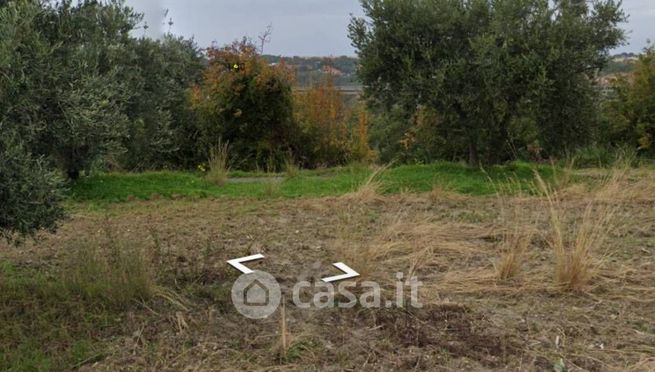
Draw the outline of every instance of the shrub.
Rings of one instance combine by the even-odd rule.
[[[246,40],[221,48],[210,48],[207,53],[209,62],[202,83],[193,87],[192,100],[192,107],[199,117],[200,144],[209,148],[217,144],[219,139],[230,142],[232,155],[240,161],[233,166],[244,169],[253,169],[264,166],[270,159],[274,159],[276,168],[280,168],[284,156],[291,146],[295,130],[292,118],[291,72],[284,64],[271,66],[258,54],[255,47]]]
[[[629,78],[620,77],[614,81],[615,96],[605,104],[606,126],[602,134],[603,140],[614,145],[623,144],[650,156],[655,156],[655,45],[646,48],[636,63],[634,72]]]
[[[63,196],[61,192],[63,184],[61,179],[58,175],[47,168],[43,160],[32,158],[23,146],[13,143],[10,138],[0,137],[0,237],[11,238],[14,234],[23,235],[32,234],[40,229],[54,229],[58,220],[64,216],[64,211],[60,204]]]
[[[348,107],[345,103],[345,98],[335,86],[332,75],[327,75],[322,82],[305,91],[297,92],[294,96],[294,117],[301,129],[303,138],[301,143],[297,144],[305,165],[309,167],[342,165],[352,161],[365,162],[372,160],[373,154],[368,143],[368,114],[363,104],[358,104],[353,107]]]

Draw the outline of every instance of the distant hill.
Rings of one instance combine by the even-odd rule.
[[[283,60],[288,65],[293,67],[296,73],[296,82],[299,87],[304,88],[309,87],[321,81],[327,73],[331,73],[334,77],[335,85],[343,89],[354,90],[361,89],[361,84],[358,80],[356,75],[358,60],[356,57],[341,56],[335,57],[302,57],[296,56],[290,57],[271,55],[264,55],[262,57],[270,63],[279,63]],[[604,76],[613,75],[619,73],[629,73],[633,71],[635,61],[639,55],[632,53],[621,53],[612,56],[607,66],[600,72],[600,76]]]
[[[326,74],[332,74],[336,86],[343,88],[359,88],[361,84],[357,80],[356,72],[358,60],[354,57],[343,56],[335,57],[299,57],[297,56],[289,57],[270,55],[262,55],[270,63],[279,63],[283,60],[288,65],[293,67],[296,73],[296,82],[299,87],[308,87],[321,81]]]
[[[631,73],[634,69],[634,62],[638,59],[638,55],[633,53],[620,53],[612,56],[607,66],[600,72],[600,76],[604,76],[613,75],[619,73]]]

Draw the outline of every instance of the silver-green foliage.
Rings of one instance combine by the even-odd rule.
[[[409,124],[395,132],[402,136],[415,129],[431,131],[430,137],[418,132],[415,136],[419,144],[429,138],[435,143],[427,149],[438,157],[466,159],[472,164],[501,162],[513,157],[533,142],[548,155],[556,155],[589,141],[597,118],[596,98],[593,87],[593,79],[597,71],[607,62],[608,52],[623,41],[623,32],[617,25],[625,19],[619,1],[545,0],[361,0],[366,18],[354,18],[349,26],[350,36],[360,58],[359,77],[365,85],[365,94],[372,106],[387,114],[401,110],[411,116],[418,112],[429,120],[406,120],[405,123],[420,122],[412,128]]]
[[[0,6],[0,235],[8,237],[31,234],[40,229],[54,227],[64,213],[60,205],[62,181],[53,169],[56,164],[73,179],[124,135],[127,121],[122,107],[128,96],[121,78],[121,68],[118,63],[123,54],[122,49],[137,18],[131,11],[118,2],[101,3],[85,1],[73,6],[71,1],[52,3],[26,0],[6,2]]]
[[[9,137],[0,139],[0,189],[0,236],[12,240],[13,238],[31,234],[40,229],[51,229],[55,227],[58,220],[64,216],[64,212],[60,204],[62,197],[61,191],[62,179],[54,172],[47,167],[42,159],[34,158],[24,147]]]
[[[42,109],[43,92],[49,66],[48,59],[52,52],[52,48],[44,37],[34,30],[34,23],[41,13],[40,6],[31,2],[10,2],[0,8],[0,236],[10,239],[24,235],[31,234],[42,228],[54,228],[57,220],[64,215],[59,203],[61,196],[61,179],[52,171],[41,157],[32,155],[32,150],[38,146],[40,136],[47,132],[47,127]]]

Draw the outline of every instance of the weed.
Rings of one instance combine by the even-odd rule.
[[[448,193],[448,191],[444,189],[441,185],[438,184],[434,184],[428,195],[429,200],[433,203],[435,203],[440,200],[444,198]]]
[[[293,156],[290,152],[284,160],[284,167],[285,173],[287,178],[292,178],[297,177],[300,173],[300,169]]]
[[[263,196],[269,198],[279,196],[281,188],[280,180],[276,177],[273,176],[269,177],[265,177],[263,183]],[[274,174],[275,170],[272,159],[268,162],[267,171],[268,174]]]
[[[288,333],[287,322],[286,308],[285,301],[282,301],[280,309],[280,348],[279,352],[280,360],[286,360],[289,347]]]
[[[209,153],[208,166],[209,168],[206,177],[209,182],[218,186],[224,185],[228,178],[229,168],[229,142],[224,143],[219,140],[218,144],[210,149]]]
[[[86,241],[76,242],[71,248],[71,259],[63,271],[63,281],[70,292],[79,296],[89,302],[124,307],[135,301],[140,301],[150,298],[155,292],[155,286],[149,262],[143,251],[140,247],[128,246],[112,238],[104,245],[99,245]]]
[[[621,182],[624,178],[625,170],[621,169],[615,169],[612,174],[595,193],[594,197],[587,203],[581,216],[573,228],[567,230],[563,217],[564,208],[557,193],[548,185],[544,181],[540,175],[536,174],[537,184],[546,199],[550,218],[550,230],[548,234],[548,242],[553,252],[555,260],[555,283],[557,287],[567,291],[579,291],[584,289],[590,282],[595,275],[602,261],[596,256],[610,233],[617,208],[615,203],[608,202],[608,198],[618,194]]]
[[[389,165],[379,167],[375,167],[367,179],[358,187],[356,191],[346,195],[345,197],[350,200],[363,203],[373,201],[378,199],[382,188],[382,182],[380,181],[380,177],[386,169],[388,169]]]
[[[552,184],[553,189],[557,190],[561,190],[566,188],[572,185],[573,179],[573,170],[575,162],[575,159],[570,159],[564,166],[560,167],[556,167],[553,161],[551,164],[553,177]]]
[[[496,271],[498,280],[503,281],[511,280],[518,277],[521,273],[527,249],[531,241],[532,235],[519,232],[517,227],[516,231],[503,234],[500,245],[502,255],[496,266]]]
[[[70,257],[53,273],[8,265],[0,266],[0,324],[0,370],[63,370],[76,369],[104,358],[106,353],[100,342],[107,333],[121,334],[123,312],[128,309],[132,311],[151,297],[159,297],[181,309],[186,309],[174,292],[155,286],[149,263],[140,247],[129,246],[112,237],[106,242],[83,240],[75,241],[64,247]]]
[[[637,166],[639,162],[636,150],[633,147],[623,146],[616,148],[596,144],[578,149],[569,159],[568,163],[575,163],[576,168],[607,168],[629,166]]]
[[[536,221],[527,220],[525,208],[520,202],[524,197],[523,195],[510,199],[499,192],[497,196],[500,207],[500,218],[503,226],[497,229],[500,234],[500,239],[497,247],[501,254],[500,258],[495,262],[496,278],[498,281],[505,282],[516,279],[522,274],[523,266],[525,262],[528,248],[536,232]]]

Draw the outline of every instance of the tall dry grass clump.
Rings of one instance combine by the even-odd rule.
[[[501,254],[500,258],[496,264],[496,273],[498,281],[507,281],[515,279],[521,275],[528,248],[532,239],[533,235],[530,231],[526,232],[520,232],[518,228],[513,231],[503,233],[500,244],[501,250]]]
[[[263,181],[263,185],[262,192],[264,197],[274,197],[280,195],[281,187],[281,182],[275,177],[268,177]]]
[[[114,240],[103,244],[93,241],[84,241],[76,242],[70,247],[72,255],[68,263],[62,272],[64,282],[69,290],[90,301],[118,306],[124,306],[136,301],[145,300],[156,294],[157,290],[150,262],[146,257],[144,250],[137,246],[130,246]]]
[[[563,190],[568,188],[574,185],[573,178],[573,171],[575,164],[575,159],[570,159],[565,163],[563,167],[557,167],[554,162],[551,162],[551,167],[553,175],[552,186],[553,190]]]
[[[285,158],[284,159],[284,168],[285,174],[287,178],[292,178],[297,177],[300,173],[300,168],[294,157],[292,153],[289,152]]]
[[[153,258],[157,253],[153,252],[142,243],[131,241],[125,241],[115,236],[111,230],[107,227],[105,240],[95,239],[83,239],[74,241],[67,247],[70,255],[59,275],[67,293],[77,296],[86,302],[106,307],[122,308],[137,303],[142,303],[153,298],[159,298],[180,309],[187,310],[185,299],[171,289],[163,287],[157,284],[157,274]]]
[[[557,287],[566,291],[580,291],[587,287],[592,279],[596,274],[602,262],[601,251],[613,227],[618,205],[612,197],[618,195],[626,173],[625,169],[614,169],[609,177],[603,181],[601,187],[592,192],[591,198],[586,200],[582,215],[568,229],[564,217],[564,208],[557,193],[536,173],[537,186],[544,196],[547,202],[550,226],[547,236],[548,243],[554,255],[555,261],[555,268],[554,279]]]
[[[229,142],[224,143],[219,140],[218,144],[209,149],[208,167],[208,171],[206,175],[207,180],[215,185],[222,186],[228,180],[229,166]]]
[[[281,191],[281,180],[276,175],[275,162],[273,158],[269,158],[266,169],[267,177],[265,177],[262,184],[263,188],[263,197],[272,197],[279,196]]]
[[[281,361],[285,361],[287,359],[289,348],[289,342],[287,322],[286,307],[284,299],[281,303],[279,312],[280,316],[280,325],[279,356]]]
[[[377,166],[373,168],[373,170],[369,176],[355,191],[345,195],[344,197],[349,200],[359,202],[370,202],[379,199],[382,187],[382,183],[380,179],[383,173],[388,169],[390,165],[383,166]]]
[[[495,236],[499,238],[496,247],[501,254],[494,264],[496,281],[505,282],[517,279],[522,275],[527,256],[529,246],[537,232],[535,218],[531,216],[530,207],[524,203],[530,203],[528,197],[522,190],[522,186],[517,179],[511,179],[507,185],[495,185],[497,201],[500,211],[500,226],[495,229]]]
[[[428,200],[432,203],[437,203],[446,199],[460,199],[461,195],[451,191],[444,185],[437,183],[433,183],[431,190],[427,194]]]

